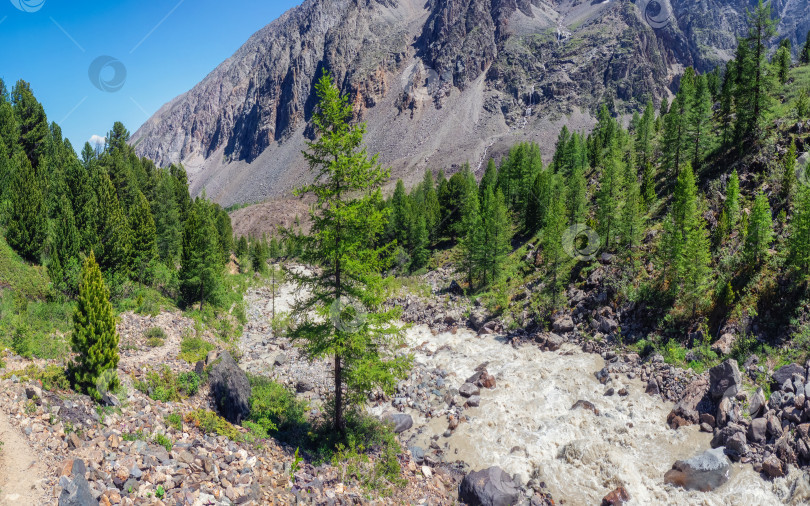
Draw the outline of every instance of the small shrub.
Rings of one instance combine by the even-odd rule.
[[[27,325],[23,323],[24,324],[19,325],[15,331],[12,338],[12,350],[21,357],[30,359],[33,355],[32,346],[32,341],[30,331]]]
[[[185,423],[190,423],[204,432],[208,434],[215,434],[226,437],[233,441],[241,441],[243,438],[237,429],[229,422],[215,413],[208,410],[200,409],[187,413],[184,418]]]
[[[214,345],[198,337],[192,337],[188,334],[184,334],[181,344],[181,351],[179,358],[191,364],[194,364],[200,360],[204,360],[209,352],[214,349]]]
[[[49,365],[44,368],[40,368],[33,364],[31,364],[21,371],[9,371],[2,375],[1,379],[8,379],[12,376],[16,375],[22,382],[33,381],[39,381],[44,389],[49,391],[60,390],[70,390],[70,383],[67,377],[66,372],[63,368],[56,365]]]
[[[177,413],[172,413],[168,415],[167,414],[166,419],[167,425],[173,428],[178,431],[182,431],[182,424],[183,420],[181,415]]]
[[[165,491],[162,485],[158,485],[155,492],[155,497],[159,499],[163,498],[165,494]]]
[[[121,436],[124,441],[132,442],[141,440],[142,441],[146,439],[146,436],[143,430],[139,430],[133,433],[131,432],[124,432]]]
[[[163,434],[155,434],[153,439],[155,443],[165,448],[167,452],[170,452],[173,446],[172,440]]]
[[[161,339],[157,338],[148,338],[146,342],[147,346],[154,348],[163,346],[165,342]]]

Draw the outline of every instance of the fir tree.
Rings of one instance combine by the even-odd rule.
[[[45,238],[46,226],[45,218],[44,199],[39,180],[34,171],[28,158],[21,152],[13,157],[12,162],[14,173],[13,184],[11,190],[11,210],[6,238],[9,244],[13,248],[24,258],[30,261],[37,261]]]
[[[221,285],[224,268],[218,242],[218,237],[212,205],[199,197],[193,201],[188,213],[188,218],[185,223],[183,238],[183,248],[179,276],[181,292],[185,303],[190,304],[200,302],[201,308],[205,302],[216,302]]]
[[[621,220],[620,224],[621,234],[623,244],[631,248],[638,245],[644,230],[643,211],[643,205],[637,176],[633,164],[626,164],[624,204],[621,211]]]
[[[566,216],[568,212],[565,207],[565,198],[554,198],[551,204],[547,221],[542,235],[543,257],[550,273],[549,288],[552,295],[552,305],[556,307],[558,298],[564,287],[564,271],[566,256],[563,246],[563,235],[567,226]],[[558,185],[558,192],[565,193],[565,189]]]
[[[183,226],[177,201],[174,185],[174,179],[166,171],[161,171],[157,177],[157,183],[155,191],[156,197],[152,206],[156,232],[156,243],[158,254],[161,260],[171,267],[175,267],[179,261],[182,252]]]
[[[319,103],[312,119],[317,137],[303,154],[314,172],[314,182],[298,190],[297,195],[312,194],[318,199],[311,209],[311,232],[301,238],[303,264],[321,266],[316,272],[292,272],[293,279],[310,293],[292,308],[303,319],[288,333],[293,340],[301,343],[303,350],[312,358],[332,357],[334,364],[333,428],[345,435],[345,393],[350,404],[362,402],[375,387],[391,395],[397,382],[406,375],[411,359],[393,352],[402,341],[402,329],[394,323],[398,315],[397,309],[383,309],[386,296],[380,272],[388,265],[392,251],[388,245],[376,246],[377,241],[384,232],[386,213],[383,209],[380,188],[390,176],[390,171],[378,165],[376,156],[369,157],[362,147],[365,125],[349,125],[354,113],[347,97],[342,95],[326,71],[315,87]]]
[[[740,193],[739,178],[735,169],[728,180],[726,191],[726,197],[721,215],[719,230],[719,237],[721,242],[727,237],[730,232],[736,228],[739,220],[740,206],[739,197]]]
[[[423,212],[425,219],[425,223],[428,233],[428,245],[438,239],[437,235],[440,216],[440,205],[432,173],[430,169],[426,169],[422,183],[424,190],[424,199]]]
[[[612,251],[618,232],[619,210],[622,202],[623,172],[623,165],[618,152],[615,140],[604,161],[599,189],[596,195],[598,232],[606,248]]]
[[[426,266],[429,260],[429,238],[426,223],[425,215],[414,216],[414,224],[411,228],[411,235],[410,244],[412,245],[410,269],[412,271],[418,270]]]
[[[131,234],[128,222],[119,203],[114,186],[104,170],[100,169],[97,174],[96,192],[97,212],[96,222],[98,226],[95,236],[97,242],[90,248],[96,252],[99,264],[105,272],[129,275],[131,266]]]
[[[771,210],[767,197],[764,193],[760,193],[757,197],[749,220],[744,250],[744,254],[750,266],[751,265],[757,265],[762,263],[766,257],[768,248],[773,239],[773,228]]]
[[[712,279],[710,246],[704,220],[700,216],[696,216],[693,225],[686,232],[685,242],[678,265],[679,274],[681,285],[679,298],[684,305],[691,308],[693,318],[700,304],[706,299],[706,295],[710,287]]]
[[[410,213],[408,197],[402,179],[397,179],[396,186],[391,201],[392,210],[391,211],[391,217],[389,221],[389,237],[396,241],[398,245],[404,248],[408,243],[407,241],[408,237],[407,232],[410,219]]]
[[[568,181],[567,189],[566,193],[567,197],[568,222],[572,224],[583,223],[586,217],[588,204],[587,185],[583,168],[575,166]]]
[[[59,199],[59,204],[53,230],[53,236],[50,241],[51,247],[51,255],[48,267],[49,276],[56,287],[63,291],[72,293],[77,287],[78,276],[80,268],[78,256],[80,244],[80,238],[71,204],[66,195],[62,194]]]
[[[130,213],[129,223],[132,234],[131,247],[132,262],[137,279],[141,281],[143,280],[157,254],[156,241],[156,228],[149,204],[145,196],[139,191],[134,205]]]
[[[73,383],[76,388],[98,398],[100,394],[96,388],[100,377],[107,371],[115,371],[119,360],[119,337],[116,329],[114,312],[109,299],[109,292],[105,284],[99,267],[92,252],[85,261],[83,266],[76,308],[73,317],[73,332],[71,338],[72,349],[77,355],[70,368]]]
[[[476,279],[480,271],[481,248],[484,243],[482,221],[478,193],[476,191],[465,194],[461,207],[462,220],[460,225],[459,248],[457,263],[459,270],[465,275],[470,290],[474,289]]]
[[[44,109],[34,96],[29,83],[19,80],[13,88],[11,97],[19,135],[19,143],[35,170],[38,169],[40,157],[44,152],[49,134],[48,124]]]
[[[773,88],[773,79],[767,59],[769,41],[776,35],[776,21],[772,19],[770,2],[765,4],[760,0],[757,7],[748,13],[749,35],[739,44],[746,49],[738,58],[737,67],[739,78],[739,83],[737,87],[737,102],[738,140],[742,140],[747,136],[757,136],[763,120],[770,107],[771,99],[770,93]]]

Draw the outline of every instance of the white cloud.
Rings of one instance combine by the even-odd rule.
[[[96,135],[92,135],[88,141],[93,148],[96,149],[103,148],[106,142],[106,138],[102,136]]]

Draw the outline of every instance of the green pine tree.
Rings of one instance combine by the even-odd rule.
[[[801,63],[806,64],[810,64],[810,32],[809,30],[806,39],[806,41],[801,51],[800,55],[800,59]]]
[[[411,228],[411,234],[410,244],[412,245],[410,269],[412,272],[420,269],[426,266],[429,260],[429,236],[427,230],[425,215],[414,216],[414,224]]]
[[[687,145],[691,148],[693,169],[699,169],[712,144],[713,137],[712,114],[712,99],[708,87],[708,82],[705,74],[697,77],[693,96],[689,98],[691,102],[686,120],[687,124]]]
[[[200,301],[201,309],[205,302],[217,303],[223,280],[224,266],[220,249],[215,221],[213,205],[198,196],[192,203],[188,212],[188,217],[184,225],[183,246],[179,276],[181,292],[185,303],[190,304]]]
[[[50,241],[51,255],[48,267],[49,276],[57,289],[65,292],[74,293],[77,288],[80,268],[79,256],[80,238],[71,204],[66,195],[61,194],[55,222],[52,228],[52,237]]]
[[[157,182],[155,190],[155,199],[152,206],[156,232],[156,242],[159,258],[170,267],[175,267],[179,261],[182,252],[183,226],[174,186],[174,180],[168,172],[162,170],[157,176]]]
[[[139,281],[143,281],[157,255],[156,238],[156,226],[146,197],[139,191],[134,205],[130,212],[129,223],[131,231],[131,249],[133,272]]]
[[[596,194],[597,214],[597,230],[606,249],[611,250],[615,247],[616,239],[619,234],[619,213],[623,200],[622,190],[624,185],[623,180],[624,166],[620,156],[618,147],[615,140],[607,152],[603,165],[599,189]]]
[[[39,168],[39,159],[46,149],[49,130],[47,119],[43,107],[34,96],[29,83],[19,79],[12,90],[11,99],[19,135],[19,143],[35,170]]]
[[[557,307],[557,302],[565,285],[565,270],[568,258],[563,247],[563,235],[568,225],[566,216],[569,214],[565,207],[565,198],[554,198],[551,204],[542,237],[543,257],[549,272],[549,281],[548,288],[551,293],[553,307]],[[558,183],[557,188],[559,192],[565,193],[565,189]]]
[[[70,368],[71,377],[76,388],[98,398],[100,394],[96,387],[105,371],[115,371],[119,360],[119,336],[116,329],[115,316],[109,297],[109,292],[105,284],[99,267],[92,252],[84,262],[76,307],[73,317],[73,332],[71,338],[72,351],[77,355]]]
[[[22,152],[18,152],[12,159],[12,170],[14,170],[14,177],[11,192],[11,210],[6,238],[9,244],[13,248],[24,258],[30,261],[38,261],[46,231],[44,200],[41,184],[28,158]]]
[[[478,191],[471,191],[464,194],[460,209],[461,219],[458,246],[458,255],[456,263],[460,272],[465,275],[470,291],[474,289],[476,280],[480,275],[481,251],[484,243],[483,232],[483,222],[481,214]]]
[[[789,44],[790,39],[783,39],[788,42],[788,45],[780,44],[780,46],[773,58],[773,63],[776,67],[777,76],[780,84],[784,85],[787,81],[790,68],[792,62],[791,51]]]
[[[115,273],[125,276],[130,273],[131,265],[131,233],[129,224],[120,205],[115,189],[104,169],[98,169],[96,180],[96,200],[98,207],[94,209],[96,213],[95,221],[98,226],[95,236],[97,242],[90,248],[96,252],[99,264],[105,273]]]
[[[382,204],[381,187],[390,176],[390,171],[377,164],[377,155],[370,157],[362,146],[366,128],[364,124],[350,125],[353,112],[346,96],[341,96],[330,75],[325,72],[315,86],[318,104],[312,119],[317,137],[304,153],[315,180],[295,193],[315,195],[316,201],[310,213],[312,223],[310,233],[299,238],[302,247],[301,260],[305,265],[320,266],[316,271],[290,273],[296,283],[309,291],[309,295],[300,300],[292,310],[302,318],[288,334],[312,358],[332,357],[334,365],[333,429],[345,435],[345,407],[363,402],[374,388],[392,395],[397,381],[406,377],[411,358],[394,353],[402,341],[402,329],[395,322],[399,315],[397,308],[387,309],[382,306],[387,298],[381,273],[390,263],[392,248],[388,245],[378,246],[377,241],[384,232],[387,216]]]

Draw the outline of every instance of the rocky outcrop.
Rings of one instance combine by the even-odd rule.
[[[469,473],[464,478],[459,488],[459,501],[471,506],[510,506],[516,504],[519,497],[519,490],[511,478],[500,467],[491,467],[484,470]]]
[[[242,371],[228,352],[224,351],[213,364],[210,375],[211,392],[218,410],[222,416],[232,423],[239,423],[250,414],[250,404],[251,386],[246,374]]]

